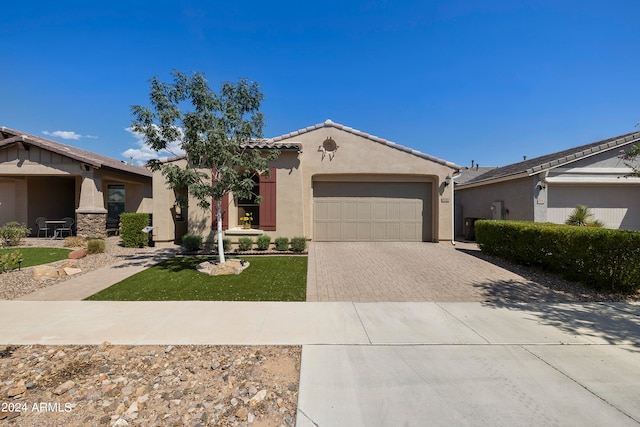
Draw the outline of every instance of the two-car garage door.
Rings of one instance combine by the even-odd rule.
[[[431,184],[426,182],[314,182],[314,240],[319,241],[428,241],[432,240],[431,225]]]

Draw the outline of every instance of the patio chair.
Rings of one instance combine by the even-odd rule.
[[[63,237],[64,233],[68,233],[69,236],[73,235],[72,234],[72,227],[74,223],[74,219],[69,217],[66,217],[62,219],[65,221],[65,224],[57,229],[56,231],[59,237]]]
[[[38,217],[35,222],[36,222],[38,229],[37,237],[40,237],[40,233],[44,231],[44,238],[48,237],[48,234],[49,228],[46,223],[46,218],[44,217]]]

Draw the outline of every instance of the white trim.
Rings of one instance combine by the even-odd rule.
[[[622,176],[618,177],[547,177],[546,182],[550,184],[620,184],[618,185],[632,184],[636,185],[640,184],[640,178],[631,177],[627,178]]]
[[[589,168],[585,167],[583,168],[555,168],[552,172],[557,172],[563,174],[617,174],[622,175],[631,173],[633,170],[627,167],[623,168],[601,168],[593,167]]]

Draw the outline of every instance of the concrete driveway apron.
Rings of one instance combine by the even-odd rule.
[[[474,256],[467,250],[459,250],[449,244],[410,242],[313,242],[309,249],[309,261],[307,281],[307,301],[404,302],[572,302],[570,298],[512,272]]]

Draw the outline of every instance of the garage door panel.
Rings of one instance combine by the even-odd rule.
[[[314,239],[321,241],[333,240],[342,241],[414,241],[431,240],[430,210],[431,183],[321,183],[315,182],[314,187]],[[423,217],[423,212],[429,213]]]

